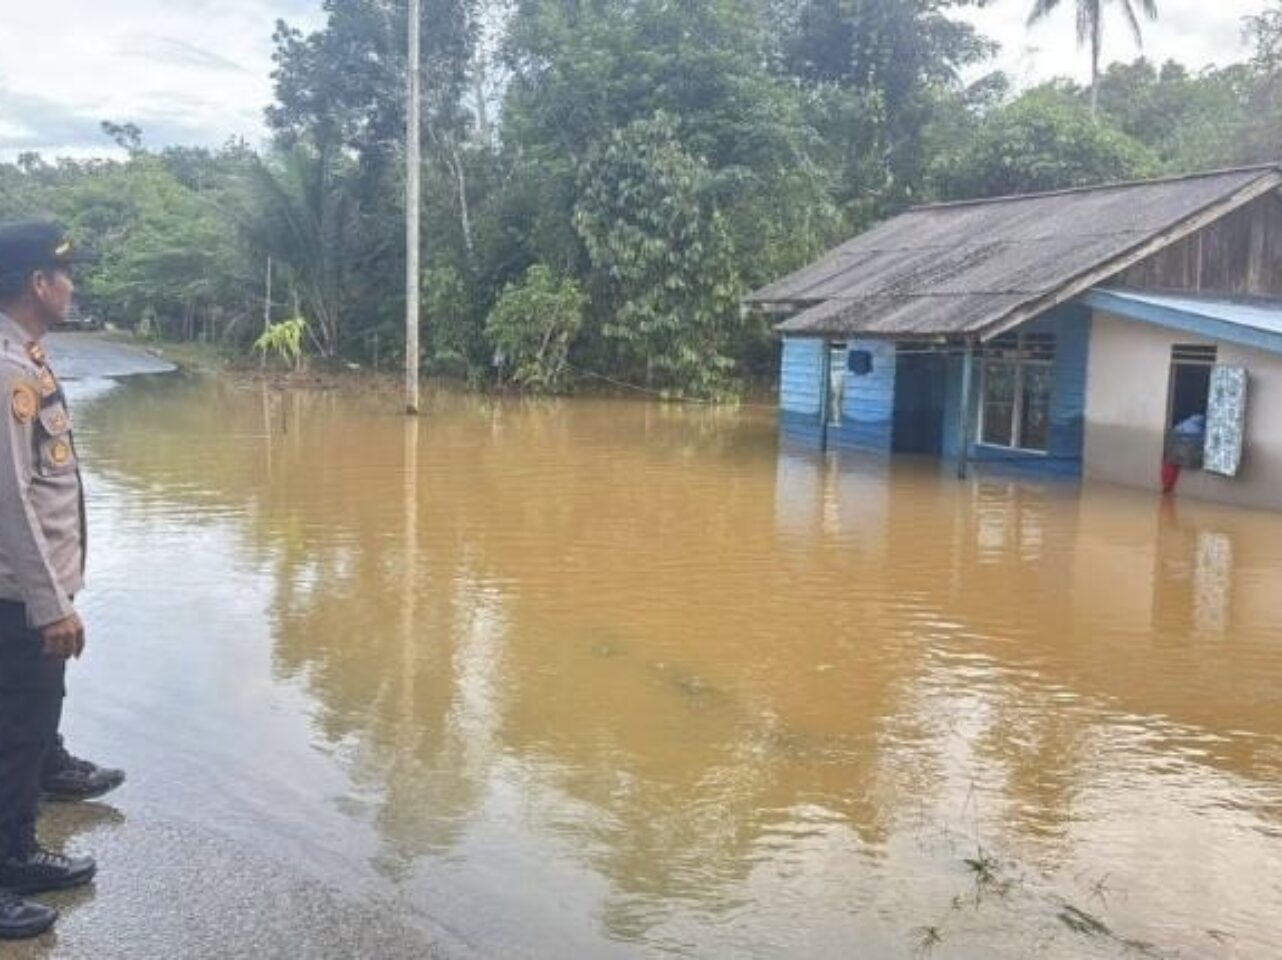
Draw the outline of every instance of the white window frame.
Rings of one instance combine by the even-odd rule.
[[[1015,356],[988,356],[987,350],[980,351],[976,358],[980,366],[978,405],[979,409],[977,439],[979,446],[1037,456],[1048,456],[1051,437],[1048,427],[1046,450],[1024,446],[1022,434],[1025,398],[1024,383],[1025,371],[1031,367],[1053,369],[1055,361],[1057,342],[1053,334],[1035,334],[1041,347],[1035,349],[1030,346],[1030,335],[1021,331],[1016,336]],[[985,422],[987,407],[988,370],[990,362],[1011,364],[1015,369],[1010,445],[986,440]]]
[[[827,395],[824,400],[824,417],[827,427],[841,427],[844,414],[844,396],[846,384],[846,366],[849,354],[849,344],[843,341],[827,342],[824,355],[825,371],[824,382]],[[834,371],[833,360],[839,353],[842,359],[839,365]]]

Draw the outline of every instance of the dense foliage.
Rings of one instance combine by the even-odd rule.
[[[423,366],[431,372],[558,392],[589,372],[685,396],[725,397],[747,377],[772,370],[772,342],[764,321],[739,311],[741,294],[807,261],[840,239],[915,202],[1063,187],[1276,159],[1282,156],[1282,0],[1246,23],[1254,54],[1244,63],[1195,73],[1176,63],[1113,64],[1087,89],[1063,80],[1015,93],[1007,77],[981,74],[995,46],[953,16],[981,0],[425,0]],[[103,259],[82,285],[84,307],[107,320],[171,337],[215,339],[249,352],[271,322],[301,319],[289,332],[313,358],[387,364],[403,358],[404,0],[327,0],[325,28],[310,34],[275,25],[275,101],[266,110],[273,143],[260,152],[234,142],[219,150],[146,147],[145,132],[128,123],[103,125],[120,159],[75,162],[28,155],[0,167],[0,218],[54,214],[102,251]],[[273,308],[263,317],[268,257],[272,264]]]
[[[569,349],[582,325],[585,299],[574,280],[556,279],[546,265],[533,265],[521,281],[506,286],[486,321],[486,334],[496,348],[496,366],[504,379],[527,388],[543,391],[556,391],[564,388],[569,372]]]

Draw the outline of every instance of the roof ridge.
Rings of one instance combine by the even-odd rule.
[[[1091,192],[1125,189],[1137,187],[1256,172],[1263,174],[1269,172],[1282,173],[1282,160],[1267,163],[1202,171],[1186,174],[1127,181],[1116,181],[1092,185],[1029,193],[976,198],[919,205],[908,208],[905,213],[918,212],[1002,203]]]

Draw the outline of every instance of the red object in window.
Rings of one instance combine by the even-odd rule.
[[[1161,475],[1162,490],[1164,494],[1169,494],[1173,492],[1179,480],[1181,473],[1181,467],[1177,464],[1166,462],[1162,464]]]

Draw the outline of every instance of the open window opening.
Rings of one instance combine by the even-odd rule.
[[[1172,348],[1166,428],[1166,462],[1187,468],[1200,469],[1203,463],[1212,374],[1218,358],[1216,346],[1177,344]]]
[[[996,338],[985,346],[982,354],[979,437],[982,444],[1044,454],[1049,450],[1052,377],[1055,352],[1054,334],[1018,333]]]
[[[828,349],[827,393],[825,410],[827,424],[831,426],[840,426],[842,422],[848,347],[845,343],[830,343]]]

